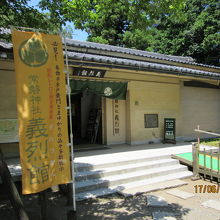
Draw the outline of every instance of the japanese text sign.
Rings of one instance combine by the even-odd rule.
[[[99,78],[103,78],[105,75],[106,70],[95,69],[87,68],[75,67],[73,70],[73,75],[77,76],[92,77]]]
[[[56,35],[50,35],[41,33],[25,32],[14,30],[12,36],[14,48],[14,55],[16,75],[17,93],[17,104],[19,125],[20,151],[20,157],[22,168],[22,188],[23,194],[36,193],[55,185],[67,183],[70,181],[70,161],[68,143],[68,134],[66,102],[66,89],[62,43],[60,37]]]
[[[117,100],[113,100],[113,133],[114,137],[116,135],[120,135],[120,128],[119,124],[120,126],[120,122],[119,118],[120,120],[119,113],[119,101]]]
[[[164,121],[164,142],[167,143],[174,143],[176,142],[175,137],[175,121],[177,121],[173,118],[165,118]]]

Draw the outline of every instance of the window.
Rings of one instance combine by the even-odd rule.
[[[145,128],[158,128],[158,114],[145,114],[144,117],[145,124]]]

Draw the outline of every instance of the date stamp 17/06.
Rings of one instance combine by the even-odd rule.
[[[220,186],[218,185],[196,185],[194,186],[195,192],[196,193],[219,193],[220,191]]]

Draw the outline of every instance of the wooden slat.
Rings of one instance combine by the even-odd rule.
[[[218,164],[218,182],[220,182],[220,147],[218,153],[218,158],[217,162]]]
[[[213,180],[212,172],[213,168],[212,163],[213,165],[213,158],[212,154],[213,154],[211,149],[210,158],[210,169],[211,167],[210,174],[211,180]]]

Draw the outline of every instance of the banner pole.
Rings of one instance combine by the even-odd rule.
[[[67,50],[66,41],[66,37],[64,37],[65,56],[66,66],[66,70],[68,93],[68,100],[69,120],[70,134],[70,138],[71,156],[71,163],[72,181],[72,187],[73,197],[72,195],[73,203],[73,207],[74,211],[76,211],[76,207],[75,190],[75,186],[74,169],[74,159],[73,142],[73,138],[72,123],[72,119],[71,102],[71,90],[70,85],[69,68],[68,59]]]

